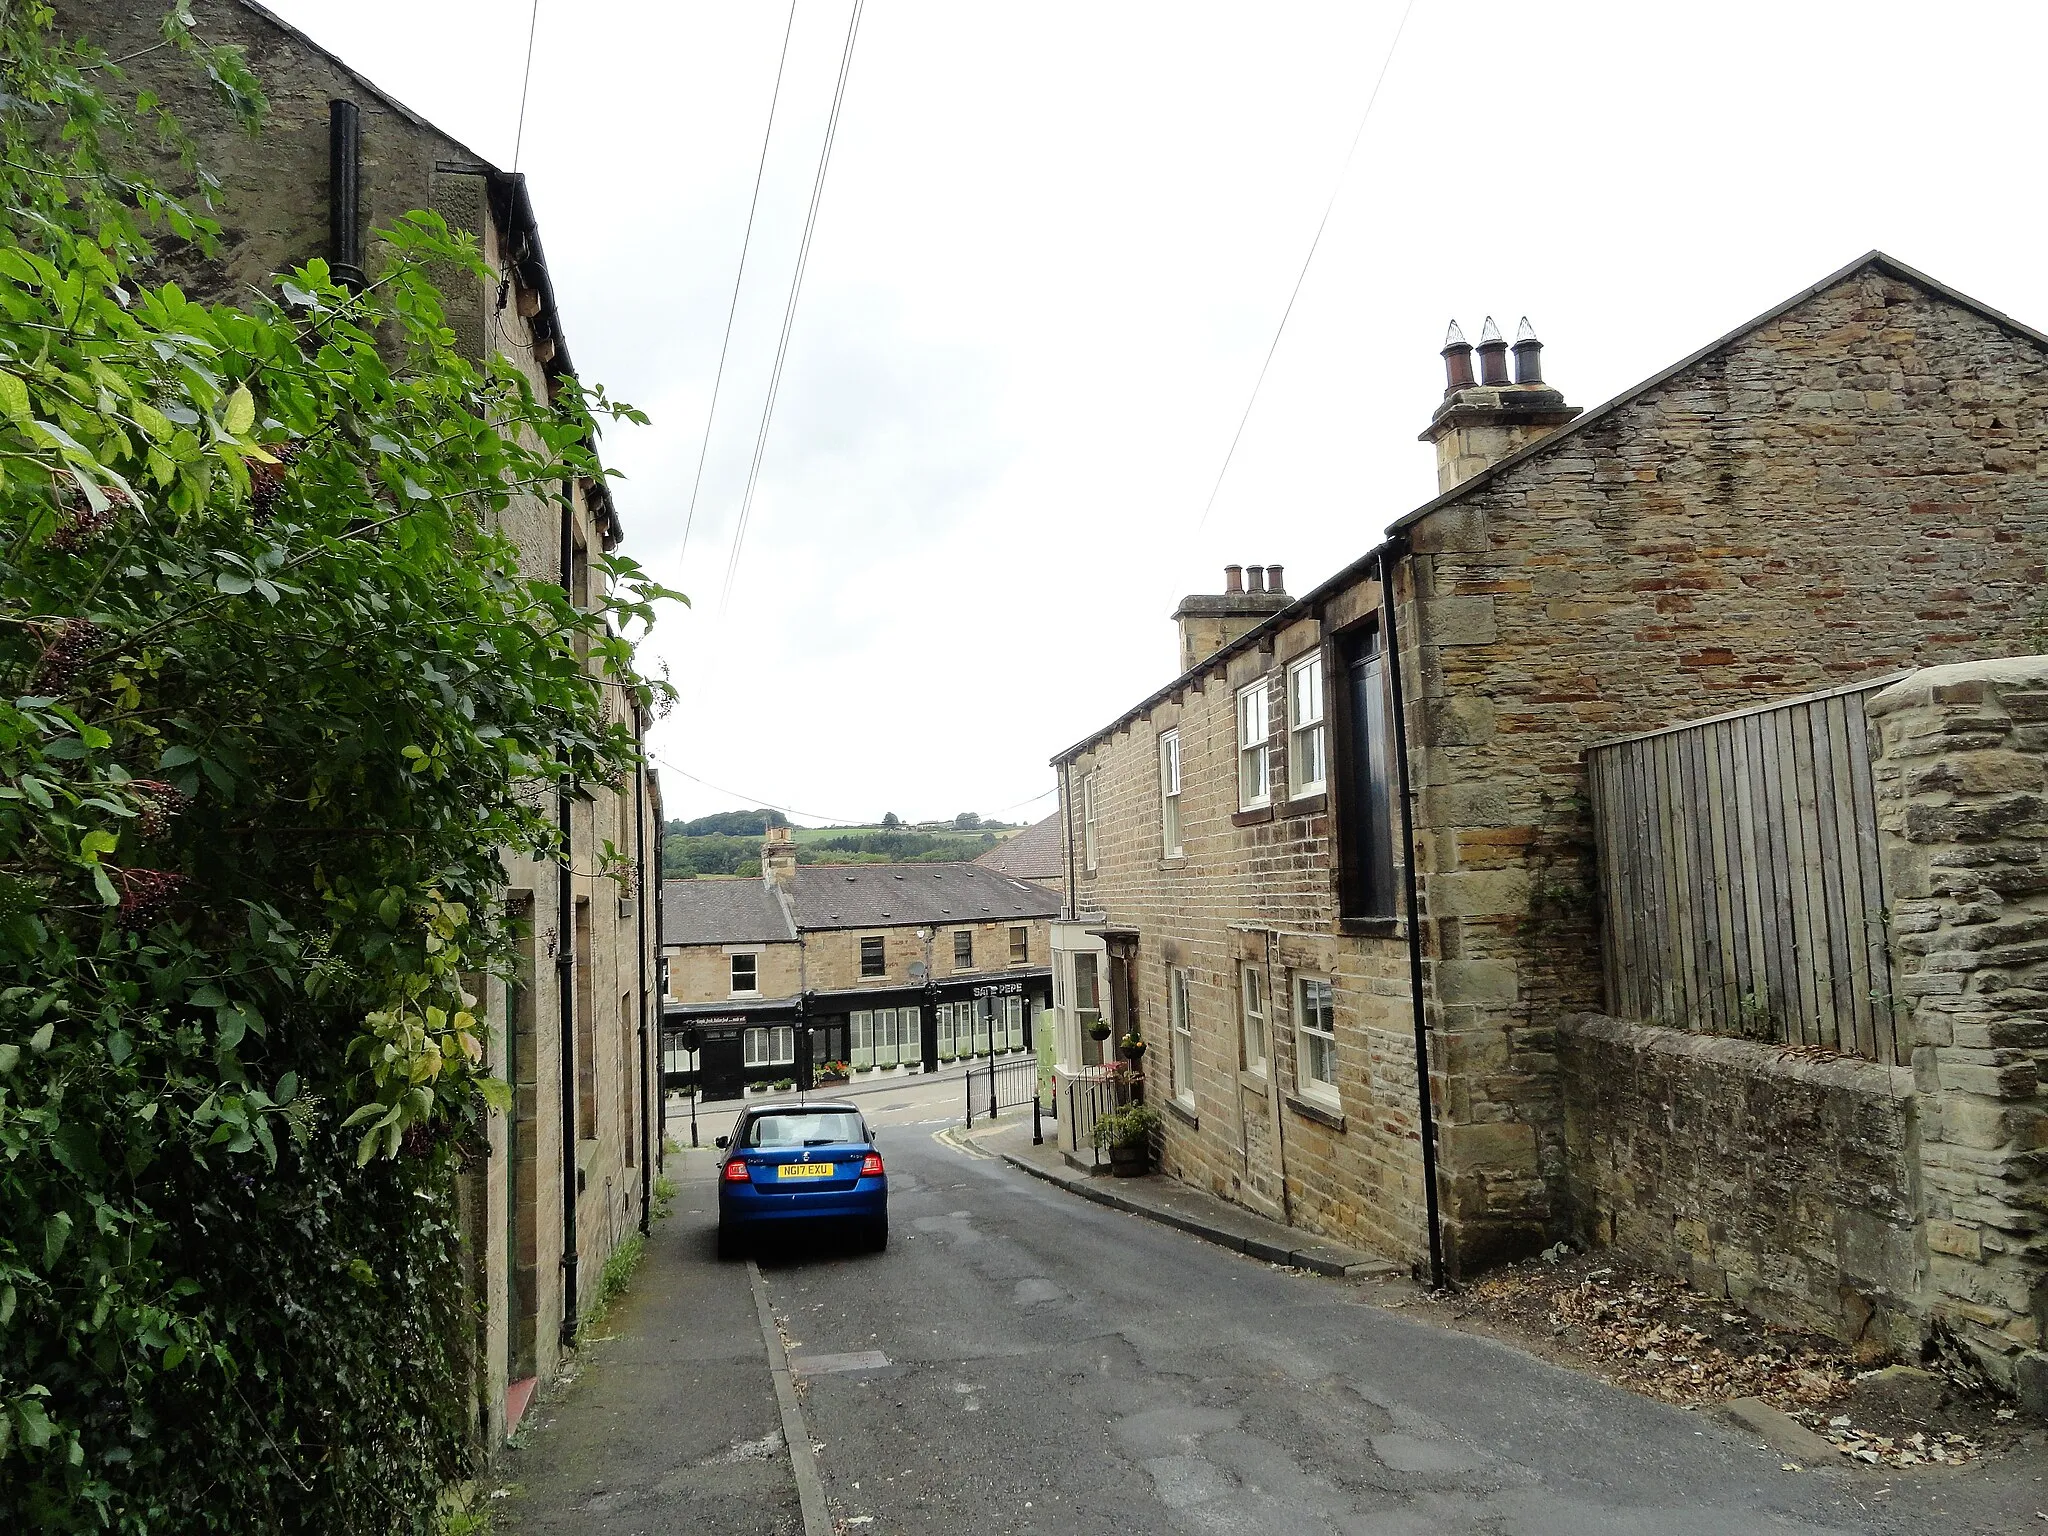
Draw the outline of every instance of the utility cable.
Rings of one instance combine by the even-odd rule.
[[[826,180],[865,0],[854,0],[838,75],[773,366],[720,600],[721,617],[728,607],[740,561],[758,481]]]
[[[751,796],[713,783],[687,771],[659,754],[646,754],[663,768],[704,787],[742,802],[750,808],[780,811],[787,815],[800,816],[829,825],[853,827],[873,826],[877,823],[857,818],[832,816],[772,803],[763,798]]]
[[[1205,527],[1254,408],[1285,329],[1338,199],[1416,0],[1407,0],[1331,193],[1259,371],[1249,399],[1197,525],[1198,533]]]
[[[791,1],[750,201],[743,241],[728,310],[700,452],[678,557],[678,566],[686,552],[697,505],[739,301],[776,115],[796,10],[796,0]]]
[[[512,164],[512,172],[517,175],[523,144],[523,131],[528,99],[536,33],[539,0],[533,0],[530,14],[529,37],[522,83],[522,89],[515,141],[515,152]]]

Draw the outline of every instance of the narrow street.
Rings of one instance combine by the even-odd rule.
[[[957,1081],[867,1098],[891,1172],[893,1236],[888,1253],[763,1253],[757,1271],[785,1341],[834,1532],[1114,1532],[1495,1533],[1499,1536],[2015,1530],[2035,1521],[2042,1486],[2017,1462],[1923,1476],[1784,1468],[1783,1458],[1702,1414],[1674,1409],[1364,1299],[1391,1292],[1277,1269],[1039,1182],[980,1147],[936,1140],[936,1123],[955,1111]],[[539,1532],[804,1531],[747,1265],[714,1260],[709,1151],[670,1158],[684,1189],[643,1270],[561,1401],[544,1404],[507,1468],[506,1527]],[[723,1122],[704,1118],[705,1146]]]

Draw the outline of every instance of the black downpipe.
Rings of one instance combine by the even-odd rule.
[[[338,99],[330,101],[330,161],[329,168],[330,224],[329,269],[337,284],[358,291],[364,283],[360,214],[360,111],[353,101]]]
[[[1436,1136],[1430,1080],[1427,1019],[1423,985],[1422,952],[1409,756],[1391,564],[1386,556],[1391,544],[1383,549],[1379,561],[1384,637],[1390,683],[1402,839],[1405,906],[1424,1179],[1431,1287],[1440,1290],[1445,1282],[1436,1164]]]
[[[1072,791],[1070,765],[1063,763],[1060,767],[1062,786],[1062,807],[1067,875],[1067,916],[1070,920],[1077,919],[1079,911],[1073,845]]]
[[[572,801],[566,788],[558,791],[557,808],[561,846],[558,857],[558,901],[557,958],[561,1080],[560,1095],[564,1237],[562,1264],[564,1291],[561,1342],[565,1347],[574,1340],[578,1324],[577,1072],[575,1002],[575,932],[572,879]],[[565,597],[573,603],[573,493],[565,488],[560,520],[561,581]]]
[[[634,770],[634,805],[636,857],[636,900],[637,958],[639,1006],[637,1076],[640,1099],[641,1203],[639,1229],[643,1236],[650,1232],[651,1218],[652,1169],[648,1042],[647,938],[646,915],[647,894],[644,786],[644,716],[635,705],[636,745],[643,757]]]

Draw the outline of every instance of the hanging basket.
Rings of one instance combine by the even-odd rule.
[[[1105,1021],[1099,1020],[1088,1027],[1088,1033],[1091,1038],[1098,1042],[1107,1040],[1111,1033],[1111,1026]]]

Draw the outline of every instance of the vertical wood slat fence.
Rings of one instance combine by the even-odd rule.
[[[1830,1048],[1887,1064],[1900,1064],[1899,1010],[1893,995],[1865,698],[1894,676],[1597,745],[1587,755],[1603,899],[1604,958],[1610,1013],[1678,1028]]]

